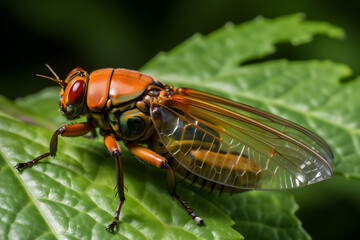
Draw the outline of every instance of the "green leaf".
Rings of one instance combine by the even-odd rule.
[[[233,196],[228,196],[217,201],[216,200],[217,205],[235,221],[235,225],[233,227],[244,235],[246,239],[304,239],[308,237],[301,227],[301,223],[296,219],[295,212],[298,208],[292,195],[287,192],[272,192],[272,193],[257,191],[253,191],[245,194]]]
[[[288,192],[248,192],[231,196],[225,195],[219,198],[215,194],[200,193],[188,188],[186,183],[179,184],[178,191],[189,204],[206,222],[206,226],[198,227],[177,202],[171,199],[165,188],[163,171],[139,164],[122,146],[127,201],[122,208],[118,233],[112,234],[105,232],[105,225],[111,222],[117,202],[114,197],[115,173],[113,159],[106,156],[101,140],[93,141],[83,138],[60,138],[57,158],[44,160],[32,168],[19,173],[11,167],[17,163],[30,160],[47,151],[52,132],[48,130],[16,121],[18,112],[32,118],[32,123],[47,128],[41,121],[63,124],[63,120],[58,119],[58,92],[53,89],[46,89],[40,93],[17,100],[16,105],[8,104],[6,108],[0,110],[0,164],[1,168],[0,203],[0,213],[4,223],[0,227],[0,236],[32,239],[36,237],[46,239],[58,238],[77,239],[81,238],[158,239],[164,238],[185,239],[242,239],[241,234],[250,239],[309,239],[295,215],[297,204]],[[244,64],[248,61],[274,53],[276,43],[287,42],[297,44],[309,42],[314,34],[322,33],[334,37],[342,37],[342,30],[326,23],[303,21],[301,15],[292,15],[272,20],[260,18],[238,26],[229,25],[205,37],[196,35],[170,52],[159,54],[142,69],[166,83],[201,89],[252,105],[282,116],[308,127],[324,138],[334,150],[336,158],[334,169],[339,174],[358,177],[360,171],[350,167],[359,161],[357,150],[359,134],[357,116],[360,101],[355,102],[359,81],[341,84],[338,80],[351,74],[348,67],[327,61],[313,61],[291,62],[284,60],[269,61],[262,63]]]
[[[56,127],[57,125],[48,119],[45,119],[42,115],[37,112],[32,110],[33,109],[27,109],[26,107],[22,108],[21,106],[16,105],[16,104],[5,97],[0,95],[0,110],[1,114],[8,116],[19,121],[25,122],[29,124],[41,126],[45,128],[52,129]]]
[[[38,92],[39,93],[32,94],[22,98],[16,99],[15,103],[20,107],[26,109],[39,116],[40,116],[48,122],[51,122],[54,126],[51,128],[53,129],[57,127],[68,123],[65,117],[61,115],[58,107],[59,101],[59,87],[51,87]],[[73,121],[78,122],[85,120],[84,119]]]
[[[230,71],[235,70],[242,63],[249,60],[260,58],[275,52],[275,44],[279,43],[288,42],[296,45],[311,41],[314,34],[326,34],[332,37],[343,37],[343,31],[339,28],[326,23],[306,21],[303,21],[301,13],[272,20],[259,17],[253,21],[238,25],[229,24],[205,37],[197,34],[168,53],[161,53],[149,62],[142,70],[157,77],[163,81],[174,83],[189,84],[192,86],[195,82],[201,86],[210,82],[217,82],[222,79],[220,74],[226,74]],[[239,83],[244,79],[237,79]],[[263,81],[261,78],[257,81]]]
[[[47,151],[51,132],[42,128],[36,127],[19,122],[4,116],[0,116],[0,169],[1,173],[0,196],[0,211],[3,223],[0,228],[0,236],[10,239],[33,239],[37,238],[48,239],[64,238],[75,239],[87,239],[100,237],[104,239],[152,239],[175,238],[180,235],[185,239],[242,239],[241,235],[230,226],[234,223],[228,216],[205,199],[199,202],[194,192],[180,186],[179,190],[183,196],[202,216],[206,221],[206,226],[198,227],[177,202],[173,200],[167,192],[164,180],[167,176],[160,170],[147,167],[137,161],[126,152],[122,155],[124,167],[125,180],[127,189],[126,196],[127,201],[122,210],[119,231],[115,234],[110,233],[105,230],[105,225],[111,222],[118,202],[114,196],[115,176],[115,167],[112,159],[107,156],[102,144],[85,138],[69,139],[59,139],[59,146],[60,152],[56,158],[44,160],[31,168],[23,171],[19,174],[13,167],[16,163],[31,159]]]

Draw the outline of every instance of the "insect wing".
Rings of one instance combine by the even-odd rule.
[[[288,136],[296,139],[305,145],[310,146],[322,156],[328,162],[333,161],[333,154],[331,150],[325,142],[319,137],[310,131],[297,124],[294,123],[275,115],[268,113],[256,108],[237,102],[224,98],[204,92],[192,89],[182,88],[180,91],[182,95],[189,96],[206,101],[208,101],[221,104],[228,108],[231,107],[238,113],[251,118],[257,121],[265,124],[274,129],[282,132]]]
[[[177,162],[183,167],[192,173],[207,180],[230,187],[245,189],[290,189],[317,182],[332,176],[332,171],[329,163],[332,159],[332,153],[325,143],[318,137],[300,126],[283,119],[256,109],[220,97],[190,89],[187,92],[181,89],[179,94],[173,94],[170,98],[151,103],[151,115],[156,129],[164,145]]]

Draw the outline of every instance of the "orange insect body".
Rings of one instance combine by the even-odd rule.
[[[332,176],[330,162],[334,159],[331,150],[323,140],[303,127],[279,117],[237,102],[197,90],[184,88],[178,89],[170,85],[166,85],[148,75],[132,70],[110,68],[97,70],[89,74],[81,68],[74,68],[63,82],[54,74],[56,79],[48,78],[60,84],[62,88],[60,95],[60,109],[68,120],[74,119],[83,115],[87,116],[87,122],[61,126],[54,134],[50,142],[50,151],[29,162],[16,164],[15,168],[19,169],[33,165],[43,158],[57,155],[57,136],[81,136],[97,128],[104,137],[104,143],[110,154],[115,158],[119,201],[114,220],[107,229],[112,231],[119,221],[120,210],[125,199],[122,168],[120,159],[121,149],[117,141],[122,140],[133,155],[149,164],[166,170],[168,174],[168,189],[170,194],[175,197],[199,226],[203,221],[176,192],[176,184],[174,171],[205,187],[233,193],[253,189],[289,189],[303,186],[320,181]]]

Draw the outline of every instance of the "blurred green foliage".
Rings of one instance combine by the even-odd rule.
[[[279,45],[278,51],[266,59],[284,58],[300,60],[305,59],[329,59],[349,65],[357,76],[359,75],[360,49],[359,41],[360,37],[358,6],[352,1],[327,1],[295,0],[290,2],[285,0],[271,1],[229,1],[202,0],[196,1],[187,0],[181,1],[87,1],[83,0],[73,1],[53,1],[39,0],[29,1],[20,0],[16,1],[2,1],[0,5],[3,49],[0,76],[0,93],[12,99],[35,92],[46,86],[54,86],[51,82],[35,78],[36,73],[48,73],[43,64],[49,63],[62,78],[74,67],[80,66],[90,71],[102,67],[121,67],[138,69],[160,51],[167,51],[197,32],[206,34],[220,27],[230,21],[238,23],[252,19],[259,15],[273,17],[296,12],[304,12],[308,19],[326,21],[342,27],[346,32],[346,37],[343,41],[333,40],[323,37],[317,37],[317,41],[294,48],[286,44]],[[346,180],[340,177],[328,180],[331,184],[326,187],[321,183],[293,192],[300,207],[297,214],[303,222],[303,226],[314,239],[350,239],[359,236],[360,196],[360,182],[353,180]]]

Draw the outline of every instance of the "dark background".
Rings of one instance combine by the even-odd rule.
[[[221,27],[228,22],[239,23],[250,20],[260,15],[271,18],[283,15],[301,12],[306,14],[307,19],[314,20],[326,21],[342,27],[346,30],[347,35],[345,41],[331,40],[323,36],[317,37],[314,43],[296,48],[280,45],[280,51],[272,58],[285,57],[291,59],[307,59],[311,58],[326,59],[349,64],[357,74],[359,72],[360,48],[358,43],[360,39],[360,20],[359,7],[354,6],[354,1],[311,0],[273,1],[200,0],[162,1],[121,1],[109,0],[105,1],[65,0],[60,1],[38,0],[29,1],[23,0],[1,1],[0,6],[2,53],[2,61],[0,75],[0,93],[12,99],[37,91],[43,87],[53,85],[50,81],[46,81],[35,77],[36,73],[49,73],[43,64],[49,63],[60,77],[64,77],[73,67],[80,66],[89,71],[103,67],[121,67],[133,69],[138,69],[160,51],[167,51],[196,33],[206,34]]]
[[[105,1],[65,0],[59,1],[39,0],[31,1],[20,0],[16,1],[0,1],[1,46],[0,94],[12,99],[36,92],[47,86],[55,86],[52,82],[34,77],[36,73],[50,75],[44,64],[49,63],[62,79],[73,68],[79,66],[89,71],[104,67],[119,67],[138,69],[160,51],[168,51],[191,36],[196,33],[206,34],[221,27],[228,22],[239,23],[250,20],[260,15],[270,18],[300,12],[305,13],[308,20],[326,21],[346,29],[346,39],[336,40],[321,36],[316,37],[315,41],[306,45],[295,47],[285,44],[278,45],[279,51],[269,58],[284,58],[300,60],[309,59],[329,59],[349,65],[357,76],[360,72],[360,45],[360,20],[359,7],[352,1],[317,0],[245,1],[227,0],[217,1],[211,0],[151,1],[119,1],[111,0]],[[356,181],[348,181],[340,177],[293,192],[301,208],[297,213],[305,228],[314,239],[354,239],[360,237],[360,184]]]

